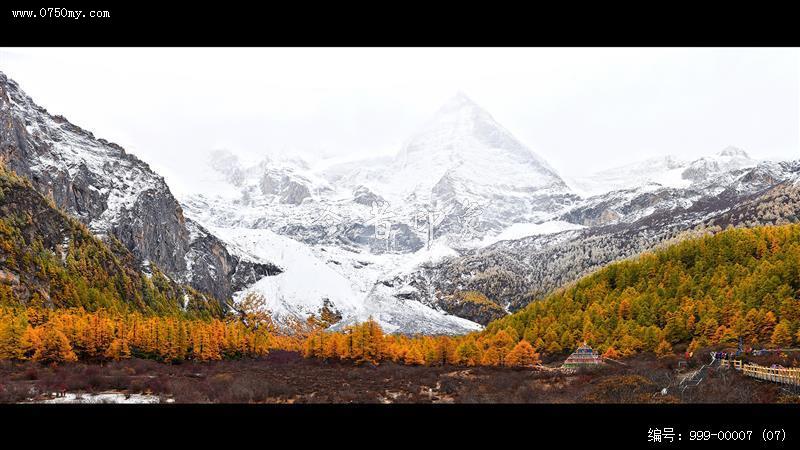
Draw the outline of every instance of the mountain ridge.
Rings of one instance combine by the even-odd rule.
[[[169,278],[225,300],[240,300],[253,291],[270,296],[267,302],[276,313],[303,319],[322,313],[341,318],[334,329],[373,317],[390,332],[443,334],[473,331],[557,287],[607,263],[645,251],[696,228],[761,223],[772,217],[793,218],[798,164],[756,161],[734,146],[688,162],[666,156],[606,175],[624,187],[581,198],[551,166],[463,93],[451,99],[390,158],[373,158],[368,165],[312,165],[301,159],[272,157],[249,163],[228,152],[217,152],[209,163],[208,190],[175,198],[164,180],[135,156],[35,104],[16,84],[2,75],[0,84],[0,159],[98,236],[118,240],[129,250],[142,272],[158,266]],[[760,208],[758,199],[765,199],[776,208]]]
[[[81,222],[60,210],[53,202],[40,194],[28,180],[9,171],[0,164],[0,261],[0,304],[7,306],[82,308],[95,310],[103,308],[164,314],[185,312],[208,316],[218,316],[222,312],[219,303],[206,295],[171,280],[154,265],[143,271],[136,265],[133,255],[114,237],[101,242]]]
[[[241,274],[238,279],[249,280],[252,275],[274,273],[277,268],[265,264],[255,265],[251,262],[240,260],[229,255],[222,244],[202,227],[189,222],[188,226],[181,207],[162,177],[153,172],[150,166],[116,144],[97,138],[90,132],[71,123],[62,116],[52,116],[23,92],[17,83],[0,72],[0,160],[11,170],[31,181],[36,190],[49,197],[60,207],[88,226],[94,234],[113,236],[121,241],[133,254],[142,269],[152,261],[174,280],[187,283],[224,301],[237,289],[231,282],[238,268]],[[202,258],[204,265],[192,264]]]
[[[501,138],[513,139],[512,148],[528,150],[465,95],[459,95],[439,109],[432,119],[410,138],[394,159],[372,159],[369,166],[325,167],[336,175],[323,171],[307,174],[308,164],[265,161],[240,172],[255,174],[249,191],[259,190],[257,178],[265,166],[276,177],[306,183],[308,194],[300,204],[286,204],[279,194],[250,198],[248,205],[231,205],[229,201],[200,197],[183,199],[190,216],[215,227],[264,229],[304,243],[328,266],[358,286],[354,291],[364,304],[385,305],[372,311],[387,330],[412,333],[421,330],[389,316],[401,314],[394,305],[423,305],[441,314],[452,314],[485,325],[565,282],[618,258],[631,256],[689,230],[737,205],[744,205],[749,197],[784,180],[795,170],[770,163],[758,164],[743,151],[732,147],[688,162],[670,156],[648,160],[636,170],[623,170],[628,187],[582,198],[572,193],[560,177],[554,184],[531,182],[531,189],[517,189],[505,171],[493,171],[490,164],[481,162],[466,172],[459,172],[461,158],[506,158],[502,149],[484,145],[475,123],[489,123]],[[378,227],[372,216],[384,206],[388,209],[386,228],[404,244],[387,248],[387,241],[374,238]],[[481,306],[464,303],[465,292],[477,292],[489,298]],[[651,180],[659,168],[671,173],[672,180]],[[365,319],[365,315],[343,315],[342,325]],[[525,172],[529,167],[513,162],[514,170]],[[695,181],[682,176],[690,169],[695,171]],[[538,177],[539,173],[525,173],[519,178]],[[574,269],[558,273],[568,262]],[[339,217],[328,223],[326,213]],[[518,239],[502,239],[506,234]]]
[[[309,248],[302,258],[316,258],[353,284],[351,295],[361,299],[359,308],[348,301],[325,297],[309,286],[301,294],[292,274],[262,281],[260,290],[266,295],[284,295],[283,300],[273,299],[275,310],[290,311],[292,302],[309,314],[329,303],[343,317],[342,324],[365,319],[370,312],[389,330],[403,332],[449,332],[443,325],[449,323],[458,331],[468,331],[478,325],[461,323],[433,303],[395,297],[391,287],[378,283],[379,279],[417,261],[430,262],[458,252],[455,248],[519,221],[532,222],[548,216],[577,200],[557,173],[473,101],[461,93],[445,104],[410,138],[392,159],[372,159],[370,166],[329,166],[317,171],[301,160],[264,158],[259,162],[244,165],[231,152],[216,152],[208,178],[213,190],[181,199],[188,216],[226,235],[232,247],[249,247],[255,241],[298,250],[279,236],[303,242]],[[344,292],[343,284],[331,273],[331,291]],[[462,302],[462,309],[488,314],[491,309],[475,308]],[[313,306],[305,296],[315,298]]]

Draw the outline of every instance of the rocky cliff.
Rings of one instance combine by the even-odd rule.
[[[97,236],[117,238],[132,254],[138,266],[144,270],[153,263],[176,281],[183,282],[223,300],[231,297],[232,293],[262,276],[281,272],[275,265],[245,261],[230,254],[221,242],[201,227],[185,219],[182,209],[162,177],[158,175],[145,163],[116,144],[95,137],[92,133],[73,124],[63,117],[51,115],[23,92],[16,83],[0,72],[0,160],[8,168],[30,181],[37,191],[54,201],[57,206],[82,222]]]

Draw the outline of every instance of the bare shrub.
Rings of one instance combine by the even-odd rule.
[[[90,385],[86,377],[79,373],[72,372],[64,380],[63,385],[63,389],[69,391],[86,391],[90,389]]]
[[[25,401],[29,396],[29,390],[24,384],[10,383],[11,384],[0,385],[0,403],[17,403]]]
[[[589,402],[598,403],[647,403],[651,401],[656,389],[655,384],[648,379],[638,375],[623,375],[607,377],[600,380],[592,391],[585,397]]]
[[[164,376],[159,375],[153,378],[149,378],[144,382],[143,386],[144,392],[149,392],[155,394],[170,394],[168,386],[169,384]]]
[[[39,371],[34,365],[29,365],[24,371],[17,379],[28,380],[39,380]]]

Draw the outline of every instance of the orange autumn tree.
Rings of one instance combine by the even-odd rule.
[[[376,364],[383,358],[384,340],[383,332],[379,325],[371,317],[366,322],[350,327],[348,331],[350,336],[350,357],[358,363],[369,363]]]
[[[616,359],[620,358],[620,356],[613,346],[611,346],[602,354],[603,358]]]
[[[656,348],[655,352],[657,356],[661,357],[665,357],[669,356],[673,354],[673,348],[671,344],[665,340],[662,340]]]
[[[53,323],[49,323],[39,329],[39,339],[34,340],[34,353],[32,357],[33,361],[38,361],[46,363],[58,363],[76,361],[77,357],[73,351],[71,346],[66,336]]]
[[[479,348],[476,344],[474,336],[468,334],[467,336],[459,340],[459,344],[455,348],[453,360],[454,364],[469,366],[474,366],[479,364],[482,358],[481,352]]]
[[[302,352],[305,357],[312,357],[349,359],[359,364],[364,363],[377,364],[392,353],[393,349],[397,348],[397,344],[384,334],[378,323],[371,318],[366,322],[345,327],[343,331],[334,333],[317,330],[310,333],[305,339],[302,345]],[[396,354],[398,360],[401,354]]]
[[[480,358],[480,365],[487,366],[498,366],[502,365],[503,360],[504,356],[501,357],[500,350],[495,347],[490,347],[483,351]]]
[[[81,308],[46,310],[35,308],[0,308],[0,359],[28,359],[53,362],[71,361],[75,358],[83,360],[114,360],[132,357],[147,358],[168,362],[190,359],[203,361],[227,358],[256,357],[266,355],[271,345],[275,345],[266,327],[251,329],[238,320],[225,321],[217,319],[191,319],[179,316],[147,316],[137,313],[121,313],[104,310],[89,312]]]
[[[787,347],[792,345],[793,339],[789,322],[785,320],[777,324],[774,328],[771,338],[771,343],[776,347]]]
[[[130,350],[126,339],[122,338],[115,338],[109,346],[104,355],[107,358],[116,361],[123,359],[129,359],[131,356]]]
[[[426,361],[422,352],[421,347],[422,346],[417,343],[410,345],[406,352],[404,356],[404,360],[405,364],[410,365],[424,365]]]
[[[19,360],[24,358],[24,351],[23,338],[28,327],[28,323],[26,319],[22,314],[17,316],[0,311],[0,359],[10,359]]]
[[[511,327],[502,330],[482,341],[484,343],[483,347],[484,351],[482,359],[487,362],[483,365],[505,365],[505,360],[506,356],[513,348],[519,339],[517,332]]]
[[[538,353],[536,353],[534,349],[528,341],[524,340],[520,340],[517,344],[508,354],[505,361],[507,366],[512,367],[529,367],[537,365],[540,363],[540,358]]]

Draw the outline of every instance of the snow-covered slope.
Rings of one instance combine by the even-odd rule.
[[[650,184],[654,184],[669,187],[687,187],[691,182],[682,178],[682,173],[685,169],[687,163],[673,156],[663,156],[665,157],[652,158],[597,172],[583,177],[570,180],[570,185],[584,197],[589,197],[619,190],[630,189]]]
[[[701,183],[711,178],[727,172],[753,167],[759,162],[753,159],[743,150],[730,146],[715,154],[690,161],[683,160],[671,155],[644,160],[597,172],[583,177],[572,179],[569,184],[583,197],[590,197],[620,190],[627,190],[644,187],[649,185],[651,189],[656,187],[679,188],[685,188],[690,186],[694,183]]]
[[[682,178],[697,183],[701,183],[711,178],[724,173],[735,171],[756,166],[758,161],[751,158],[744,150],[730,146],[712,156],[700,158],[691,162],[682,173]]]
[[[367,299],[378,280],[397,270],[404,262],[406,271],[415,268],[417,263],[437,261],[442,253],[449,254],[448,249],[422,250],[406,259],[401,255],[356,254],[334,247],[308,245],[265,229],[231,228],[211,228],[213,232],[228,244],[229,249],[239,256],[258,261],[271,261],[284,269],[284,273],[264,278],[235,296],[234,300],[238,300],[252,291],[263,296],[274,319],[279,323],[311,316],[320,317],[324,309],[341,316],[342,320],[336,327],[355,322],[362,322],[373,316],[388,332],[422,332],[432,334],[469,332],[481,328],[475,323],[413,301],[404,302],[396,299]]]
[[[295,158],[266,157],[258,161],[243,161],[227,151],[213,154],[207,171],[198,175],[204,187],[180,199],[188,216],[212,229],[243,257],[276,262],[285,272],[261,281],[251,288],[263,293],[276,314],[303,317],[318,313],[325,300],[342,315],[342,324],[374,315],[388,329],[403,332],[449,332],[475,329],[477,325],[433,308],[430,302],[403,299],[402,287],[387,286],[381,282],[443,257],[453,257],[488,236],[503,239],[547,230],[534,228],[578,200],[553,169],[462,93],[447,102],[392,158],[378,157],[360,161],[305,161]]]
[[[755,174],[762,174],[765,178],[765,183],[754,183],[749,179],[741,179],[747,170],[757,166],[759,162],[751,158],[742,150],[729,147],[717,153],[688,162],[681,161],[673,157],[657,158],[600,172],[575,184],[580,185],[586,190],[600,193],[583,199],[564,212],[559,219],[587,226],[607,225],[621,222],[632,223],[656,212],[679,208],[689,208],[697,201],[707,197],[717,195],[730,188],[739,189],[740,194],[766,187],[770,179],[777,180],[785,175],[780,168],[769,162],[762,162]]]
[[[339,311],[346,315],[364,316],[360,313],[364,303],[360,299],[364,294],[364,289],[331,268],[324,259],[317,258],[310,246],[265,229],[231,228],[212,228],[211,230],[227,243],[234,253],[259,260],[272,261],[280,267],[289,269],[278,275],[264,278],[248,289],[263,294],[269,308],[278,320],[283,317],[291,316],[296,317],[319,313],[326,298],[334,303]]]
[[[302,319],[328,308],[341,316],[340,326],[374,316],[387,330],[406,333],[442,333],[471,331],[479,326],[454,314],[483,323],[523,304],[532,282],[548,288],[592,265],[564,259],[558,249],[563,245],[578,249],[564,253],[571,259],[587,249],[603,227],[617,226],[607,239],[615,243],[613,250],[587,253],[583,257],[595,264],[630,254],[653,243],[670,232],[661,230],[683,229],[785,178],[783,166],[755,162],[739,149],[728,148],[714,155],[687,162],[670,156],[635,163],[569,182],[572,188],[545,162],[466,96],[461,93],[449,101],[391,158],[382,156],[360,161],[304,161],[297,158],[266,157],[257,161],[242,161],[231,153],[216,152],[206,173],[198,174],[206,187],[180,199],[188,216],[212,229],[243,259],[275,262],[284,272],[236,293],[237,298],[254,291],[263,294],[275,316]],[[487,310],[459,303],[458,290],[479,290],[497,302],[497,309]],[[656,218],[653,223],[632,241],[626,241],[621,231]],[[699,212],[679,215],[681,223],[670,223],[670,212],[694,210]],[[551,272],[571,263],[575,268],[562,274]]]
[[[485,247],[504,240],[514,240],[521,239],[526,237],[558,233],[565,231],[584,228],[584,226],[561,220],[553,220],[540,223],[517,223],[512,225],[496,235],[486,237],[478,243],[478,247]]]

